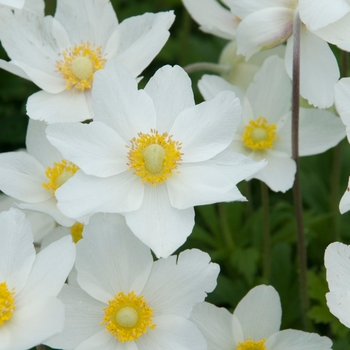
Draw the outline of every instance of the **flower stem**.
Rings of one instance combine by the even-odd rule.
[[[270,230],[269,207],[269,190],[266,184],[261,181],[261,195],[263,211],[263,221],[264,243],[263,275],[265,283],[269,284],[270,280],[271,262],[271,235]]]
[[[198,71],[204,71],[202,70],[208,71],[219,74],[227,72],[229,70],[229,66],[227,65],[222,65],[214,63],[206,62],[198,62],[200,63],[195,63],[187,65],[184,69],[188,74]]]
[[[228,250],[231,254],[234,248],[234,242],[229,225],[228,221],[226,203],[220,203],[218,204],[218,208],[220,223],[222,232],[224,243],[228,249]]]
[[[306,315],[309,307],[309,302],[307,286],[307,255],[304,230],[302,200],[300,183],[299,164],[299,121],[300,99],[300,46],[301,26],[301,22],[298,11],[296,11],[294,19],[293,36],[294,34],[293,45],[293,81],[292,104],[292,157],[296,163],[296,169],[295,180],[293,190],[294,203],[297,227],[299,264],[300,274],[300,291],[302,315],[302,321],[304,329],[307,327],[307,319]]]
[[[38,350],[45,350],[46,349],[44,345],[40,344],[41,345],[37,345],[36,348]]]

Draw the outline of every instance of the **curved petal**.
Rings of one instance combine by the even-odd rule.
[[[237,194],[235,184],[221,172],[217,169],[209,165],[200,163],[197,165],[190,165],[184,166],[179,169],[179,174],[175,173],[173,175],[166,183],[171,205],[175,208],[180,209],[184,209],[198,205],[210,204],[220,202],[227,202],[235,200]],[[242,194],[238,200],[243,198]]]
[[[29,76],[25,73],[25,71],[15,64],[12,61],[8,62],[4,60],[0,59],[0,68],[5,70],[22,78],[29,80],[31,80]]]
[[[40,247],[41,250],[45,248],[51,244],[52,243],[57,241],[62,238],[66,236],[71,236],[71,232],[70,227],[66,227],[59,225],[58,227],[56,223],[56,227],[49,231],[47,235],[45,236],[41,242]]]
[[[276,290],[271,286],[260,285],[251,289],[243,299],[239,303],[233,313],[238,319],[242,327],[245,340],[249,338],[256,341],[269,337],[273,334],[278,331],[281,323],[282,310],[279,296]]]
[[[95,300],[80,288],[74,288],[65,284],[59,295],[59,299],[64,303],[65,309],[65,321],[64,328],[62,332],[50,338],[43,343],[53,348],[74,349],[82,342],[102,330],[105,332],[100,323],[102,322],[104,315],[103,309],[108,304]]]
[[[223,91],[210,101],[206,101],[192,108],[187,109],[177,117],[169,133],[177,141],[181,143],[182,160],[184,163],[191,162],[198,162],[209,159],[227,148],[232,141],[234,134],[241,119],[242,108],[239,100],[232,91]]]
[[[156,125],[156,114],[152,100],[145,91],[137,89],[137,81],[123,66],[113,61],[108,61],[104,68],[96,72],[94,76],[94,85],[92,91],[94,118],[95,121],[103,122],[115,130],[127,143],[140,132],[145,133],[149,133],[151,129],[155,129]]]
[[[177,315],[188,319],[194,305],[203,302],[209,292],[213,291],[216,286],[216,281],[220,269],[219,265],[212,263],[209,255],[197,249],[185,250],[177,256],[171,256],[166,259],[161,259],[153,263],[151,272],[142,293],[154,312],[154,316],[169,314]]]
[[[231,40],[234,39],[235,35],[236,28],[238,24],[238,18],[232,13],[222,6],[215,0],[182,0],[183,5],[184,5],[191,16],[201,27],[199,28],[204,31],[222,37],[222,38]]]
[[[5,281],[9,290],[15,289],[16,296],[24,288],[33,265],[35,258],[35,250],[33,246],[33,238],[31,228],[29,222],[20,210],[12,208],[8,211],[1,212],[0,215],[1,239],[0,250],[0,280],[1,282]]]
[[[144,186],[145,190],[143,202],[140,208],[135,211],[124,213],[127,224],[138,238],[153,250],[158,257],[167,257],[183,244],[192,231],[194,224],[194,211],[192,207],[182,210],[176,209],[171,206],[165,184],[154,186],[150,185]]]
[[[128,293],[133,290],[137,295],[141,292],[149,276],[153,263],[153,259],[150,250],[141,242],[136,238],[127,226],[123,217],[117,214],[96,214],[90,218],[89,224],[85,226],[83,233],[83,238],[77,244],[77,252],[76,267],[78,274],[78,283],[86,292],[99,301],[107,303],[107,300],[111,300],[114,296],[120,292]]]
[[[343,123],[346,127],[346,132],[349,143],[350,141],[350,78],[341,78],[335,85],[335,92],[334,96],[335,100],[335,106],[338,113]]]
[[[329,310],[334,316],[338,318],[340,322],[349,328],[350,326],[350,293],[348,292],[344,294],[340,294],[332,292],[326,294],[327,304]]]
[[[298,8],[301,20],[312,30],[316,30],[324,27],[339,20],[350,11],[349,3],[345,0],[332,0],[331,2],[327,0],[299,0]]]
[[[46,190],[41,184],[47,182],[47,180],[44,167],[33,157],[29,154],[25,152],[9,152],[0,154],[0,189],[8,195],[22,201],[31,202],[41,202],[51,198],[51,192]]]
[[[40,91],[30,96],[27,102],[27,113],[29,117],[35,120],[43,120],[50,124],[53,123],[58,123],[65,122],[70,123],[82,121],[93,118],[91,107],[87,101],[85,93],[71,90],[65,90],[56,94],[52,94],[45,91]]]
[[[263,49],[271,48],[277,46],[285,41],[290,37],[293,31],[293,25],[294,11],[291,9],[279,7],[269,8],[255,12],[246,17],[240,24],[237,29],[237,38],[238,54],[243,54],[248,59],[255,53]]]
[[[0,348],[2,350],[15,349],[29,349],[41,343],[51,336],[58,333],[63,329],[64,317],[64,307],[61,301],[54,297],[46,297],[29,304],[22,308],[15,311],[10,320],[0,327],[0,337],[3,341],[3,336],[5,333],[5,340],[7,334],[9,341],[9,345],[1,341]]]
[[[106,331],[106,329],[103,329],[97,333],[96,333],[89,338],[84,341],[80,344],[73,350],[93,350],[97,349],[120,350],[138,350],[137,346],[136,346],[135,342],[131,342],[123,343],[116,340],[112,334]]]
[[[30,274],[27,281],[26,285],[18,295],[16,299],[16,304],[19,309],[36,301],[49,296],[57,296],[62,288],[65,281],[75,262],[75,245],[72,241],[71,237],[65,236],[39,252],[34,263]]]
[[[106,50],[110,59],[113,55],[116,61],[122,64],[136,77],[147,67],[162,48],[166,42],[170,34],[168,30],[174,21],[175,17],[172,11],[167,12],[151,13],[146,13],[140,16],[133,16],[123,21],[118,27],[113,38],[108,42]],[[112,44],[117,50],[113,53],[109,52],[112,48]]]
[[[100,177],[107,177],[118,174],[127,170],[128,166],[127,150],[124,140],[112,129],[103,123],[97,122],[93,122],[89,124],[74,123],[76,124],[60,124],[50,125],[47,129],[47,137],[51,144],[58,148],[66,159],[68,159],[81,168],[86,174],[93,175]]]
[[[15,8],[22,9],[24,5],[25,1],[26,0],[1,0],[0,3],[2,5],[9,6]]]
[[[348,211],[350,210],[350,176],[349,178],[348,185],[346,190],[341,199],[339,206],[340,213],[343,214]]]
[[[286,350],[330,350],[332,346],[332,341],[327,337],[322,337],[317,334],[313,333],[309,333],[296,330],[289,329],[278,332],[274,334],[266,341],[265,345],[268,349],[275,350],[283,349]]]
[[[300,95],[307,99],[310,104],[320,108],[326,108],[331,106],[334,101],[334,87],[339,78],[339,70],[337,61],[327,43],[309,31],[303,25],[301,29],[300,68]],[[293,35],[287,43],[285,62],[288,75],[292,78]],[[318,57],[317,63],[314,62],[314,57]]]
[[[345,131],[344,126],[339,117],[336,116],[330,112],[323,110],[307,108],[308,109],[300,108],[299,135],[299,156],[306,156],[322,153],[338,144],[345,136]]]
[[[186,109],[194,106],[195,104],[193,93],[191,85],[191,80],[186,72],[179,66],[165,66],[160,68],[149,81],[144,89],[152,99],[157,115],[157,119],[156,128],[159,133],[168,132],[171,128],[177,116]]]
[[[141,345],[137,349],[143,349],[164,350],[166,343],[166,350],[175,350],[184,349],[199,350],[206,349],[206,342],[203,336],[195,325],[187,319],[173,315],[161,315],[163,316],[154,317],[153,321],[156,325],[155,329],[150,330],[139,338],[137,343]]]
[[[194,306],[190,320],[194,322],[206,339],[208,345],[208,349],[235,349],[237,345],[237,340],[234,339],[231,325],[232,321],[232,315],[224,308],[220,308],[206,302],[204,302]],[[242,337],[243,339],[243,334],[241,330]]]

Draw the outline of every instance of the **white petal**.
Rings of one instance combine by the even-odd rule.
[[[302,156],[312,155],[322,153],[338,144],[345,136],[345,130],[340,118],[336,116],[332,113],[325,110],[306,108],[308,109],[300,108],[299,135],[299,155]]]
[[[137,344],[139,344],[138,349],[164,350],[165,348],[168,350],[177,350],[182,349],[201,350],[206,349],[206,343],[204,337],[193,323],[181,317],[174,315],[164,315],[153,318],[153,322],[157,325],[154,329],[148,331],[138,339]]]
[[[331,349],[332,345],[332,341],[326,337],[322,337],[317,334],[313,333],[309,333],[296,330],[289,329],[278,332],[274,334],[266,341],[265,345],[268,349],[275,350],[283,349],[286,350],[327,350]]]
[[[180,66],[164,66],[158,70],[155,74],[149,81],[144,89],[153,101],[157,116],[156,128],[159,133],[168,132],[171,128],[176,117],[183,111],[195,105],[191,83],[191,81],[187,73]]]
[[[35,259],[35,251],[33,245],[33,238],[30,225],[28,220],[26,220],[24,215],[20,210],[11,208],[9,211],[0,212],[1,239],[0,250],[0,280],[1,282],[5,281],[9,290],[15,289],[15,293],[18,295],[25,285]]]
[[[111,2],[106,0],[98,1],[74,0],[75,1],[65,0],[61,0],[57,2],[55,17],[66,29],[72,43],[78,44],[83,41],[88,42],[97,46],[104,46],[112,32],[116,29],[118,22],[114,11]]]
[[[104,314],[103,310],[107,305],[106,303],[102,303],[94,299],[80,288],[73,288],[65,284],[59,296],[60,300],[64,303],[65,309],[65,322],[63,331],[55,336],[54,336],[44,342],[50,347],[68,349],[74,349],[82,342],[102,330],[106,333],[105,329],[99,324],[103,321]]]
[[[58,227],[56,223],[56,227],[53,228],[43,239],[40,246],[41,250],[45,248],[51,244],[51,243],[55,242],[60,239],[66,236],[71,236],[71,232],[70,227],[59,226]]]
[[[128,142],[140,132],[149,133],[151,129],[155,129],[156,123],[156,115],[153,103],[151,99],[144,90],[137,90],[137,83],[134,77],[121,65],[112,61],[108,61],[105,68],[96,72],[94,76],[94,85],[92,91],[94,118],[95,121],[101,121],[117,131],[124,141]]]
[[[194,306],[190,320],[194,322],[202,333],[208,344],[208,350],[221,349],[235,349],[237,345],[236,339],[234,339],[231,328],[232,316],[226,309],[217,307],[206,302],[204,302]]]
[[[292,85],[284,66],[284,60],[275,55],[266,59],[261,68],[254,77],[254,82],[249,87],[246,93],[246,96],[253,108],[254,118],[258,118],[261,116],[267,119],[269,124],[276,123],[290,110],[291,106]]]
[[[26,0],[1,0],[0,3],[2,5],[9,6],[11,7],[20,9],[23,8],[25,1]]]
[[[225,39],[234,39],[235,31],[238,24],[238,18],[232,13],[222,6],[215,0],[182,0],[183,4],[194,20],[200,25],[202,30],[208,33],[212,33]]]
[[[117,46],[115,42],[112,44],[117,47],[117,51],[115,54],[116,61],[122,64],[136,77],[147,67],[162,48],[166,42],[170,34],[168,30],[174,21],[175,17],[172,11],[168,12],[160,12],[155,14],[151,13],[146,13],[140,16],[134,16],[125,20],[118,26],[115,39],[118,44]]]
[[[15,311],[10,320],[0,327],[0,339],[3,339],[3,334],[4,334],[10,337],[9,344],[0,343],[0,350],[16,349],[14,350],[29,349],[41,343],[48,338],[53,335],[60,332],[63,328],[64,318],[64,308],[62,303],[57,298],[51,297],[47,297],[37,300],[33,303],[29,304],[22,308]]]
[[[224,150],[232,141],[236,129],[241,120],[241,113],[242,109],[239,99],[230,91],[223,91],[210,101],[206,101],[192,108],[187,109],[179,115],[169,133],[172,135],[174,140],[182,143],[181,153],[183,153],[182,158],[183,162],[197,162],[209,159]]]
[[[99,332],[93,335],[89,338],[77,346],[74,350],[94,350],[98,349],[119,350],[137,350],[136,344],[134,342],[130,343],[122,343],[116,340],[112,334],[103,329]]]
[[[93,118],[91,108],[88,104],[85,93],[71,90],[65,90],[57,94],[52,94],[44,91],[40,91],[30,96],[27,103],[27,113],[30,118],[37,120],[44,120],[48,123],[69,122],[69,123],[82,121]]]
[[[25,79],[30,80],[29,76],[19,67],[17,65],[10,61],[10,62],[5,61],[1,59],[0,60],[0,68],[5,70],[20,77]]]
[[[50,296],[57,296],[61,289],[75,261],[75,245],[72,241],[71,237],[67,236],[62,238],[39,252],[34,263],[30,274],[27,281],[26,285],[16,299],[16,305],[20,308],[37,300],[43,298]]]
[[[238,319],[242,327],[245,339],[251,338],[253,340],[257,341],[269,337],[274,333],[278,331],[281,323],[281,317],[282,313],[280,299],[276,290],[271,286],[260,285],[251,289],[243,299],[239,303],[234,311],[234,314]]]
[[[345,294],[341,294],[333,292],[330,292],[326,294],[327,304],[328,307],[330,312],[339,319],[339,321],[347,327],[349,328],[350,326],[350,293],[348,292]]]
[[[81,287],[94,298],[103,302],[113,299],[114,295],[122,291],[126,293],[134,290],[136,294],[140,293],[145,284],[150,273],[153,261],[151,253],[149,249],[135,237],[127,226],[123,217],[115,214],[98,214],[91,217],[88,225],[84,226],[83,237],[77,244],[77,257],[76,266],[78,273],[78,282]]]
[[[316,30],[336,21],[341,18],[350,11],[349,3],[345,0],[332,0],[331,2],[328,0],[299,0],[298,8],[302,22],[306,24],[311,30]]]
[[[45,175],[45,169],[36,159],[26,152],[9,152],[0,154],[0,189],[8,195],[22,201],[31,202],[39,202],[47,200],[51,197],[51,192],[46,190],[42,185],[42,183],[46,183],[47,179]]]
[[[158,257],[167,257],[183,244],[193,229],[194,223],[194,212],[193,208],[181,210],[176,209],[171,206],[165,184],[155,186],[149,185],[145,186],[145,191],[142,206],[138,210],[124,214],[128,225],[137,237],[153,250]]]
[[[101,178],[85,174],[79,170],[75,175],[59,188],[56,190],[55,194],[58,201],[58,207],[64,214],[77,219],[88,214],[99,212],[104,212],[115,213],[126,212],[139,209],[142,202],[144,187],[140,179],[129,172],[125,172],[117,175],[106,178]]]
[[[220,269],[219,265],[212,263],[209,255],[197,249],[192,249],[181,252],[178,257],[173,256],[154,262],[151,272],[142,293],[147,301],[154,311],[154,316],[169,314],[176,315],[187,318],[189,318],[191,312],[194,305],[203,302],[208,292],[213,291],[216,286],[216,280]]]
[[[49,126],[47,129],[47,136],[52,145],[58,148],[66,159],[68,159],[78,166],[87,174],[102,177],[106,177],[118,174],[127,170],[128,166],[127,151],[126,145],[124,141],[114,130],[102,123],[98,122],[93,122],[89,124],[76,123],[72,124],[65,124],[61,123]]]
[[[343,123],[346,127],[346,132],[349,143],[350,141],[350,78],[341,78],[335,85],[335,96],[334,94],[335,102],[335,106],[338,113]]]
[[[270,8],[255,12],[246,17],[240,24],[237,29],[237,43],[238,49],[237,53],[245,55],[248,58],[262,49],[272,48],[284,42],[292,34],[293,28],[293,23],[294,11],[286,8],[277,7],[275,8]]]
[[[337,62],[332,52],[327,43],[315,35],[308,31],[306,27],[302,25],[301,32],[300,65],[300,95],[307,99],[310,104],[320,108],[326,108],[331,106],[334,101],[334,86],[339,78],[339,70]],[[285,60],[286,68],[289,76],[292,77],[293,36],[288,39]],[[314,57],[316,56],[319,58],[315,64]]]
[[[341,199],[339,206],[340,213],[343,214],[348,211],[350,210],[350,176],[349,178],[348,185],[346,190]]]
[[[171,205],[175,208],[180,209],[184,209],[198,205],[210,204],[220,202],[227,202],[235,200],[236,191],[235,190],[235,185],[224,174],[214,167],[206,165],[198,164],[184,166],[179,169],[179,174],[176,173],[166,182]]]

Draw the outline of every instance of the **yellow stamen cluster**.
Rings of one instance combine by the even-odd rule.
[[[72,226],[70,227],[71,235],[74,243],[76,243],[83,237],[82,234],[84,227],[83,223],[77,222]]]
[[[139,133],[137,138],[132,138],[131,143],[130,151],[128,152],[129,166],[128,170],[135,170],[135,175],[141,177],[143,184],[150,184],[154,186],[162,183],[172,176],[173,170],[177,169],[182,156],[181,149],[181,144],[178,142],[171,139],[173,138],[166,133],[160,134],[155,130],[151,130],[150,134]]]
[[[103,68],[106,62],[106,59],[102,58],[101,51],[101,46],[95,49],[88,43],[82,43],[81,45],[77,45],[63,52],[63,60],[57,61],[56,63],[57,71],[61,73],[66,82],[66,89],[69,90],[72,88],[79,90],[91,89],[93,80],[93,76],[96,71]]]
[[[137,340],[140,336],[148,331],[148,329],[154,329],[156,325],[152,323],[153,311],[147,304],[143,296],[138,296],[132,291],[127,294],[127,295],[121,292],[114,296],[114,300],[108,300],[109,306],[103,309],[105,311],[105,315],[101,325],[105,325],[108,331],[114,335],[116,339],[122,342]]]
[[[1,284],[0,282],[0,326],[10,319],[16,307],[15,304],[14,295],[14,291],[9,291],[6,282],[2,282]]]
[[[242,137],[242,141],[246,147],[255,150],[265,150],[268,148],[272,148],[274,143],[278,138],[276,135],[276,124],[267,124],[267,119],[262,117],[257,118],[259,119],[254,120],[250,120],[249,124],[245,126],[245,131]]]
[[[52,195],[54,195],[56,190],[66,182],[70,178],[74,175],[79,168],[74,164],[64,159],[60,163],[54,162],[53,168],[49,167],[45,170],[45,174],[49,180],[49,183],[42,183],[42,186],[46,189],[52,192]]]
[[[265,338],[258,341],[253,341],[249,339],[245,341],[238,344],[236,348],[236,350],[266,350],[265,344],[266,338]]]

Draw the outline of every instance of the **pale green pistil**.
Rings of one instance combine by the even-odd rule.
[[[138,319],[138,315],[135,309],[131,307],[125,307],[121,309],[120,309],[116,315],[116,320],[119,325],[125,327],[132,327],[137,323]]]
[[[165,151],[162,146],[161,146],[157,144],[151,144],[145,149],[143,153],[143,157],[145,164],[145,166],[149,172],[154,173],[158,173],[162,170],[165,156]]]
[[[268,135],[267,131],[263,128],[255,128],[251,133],[251,140],[252,138],[253,142],[257,142],[264,141],[268,139]]]
[[[90,79],[93,74],[93,65],[90,58],[89,57],[79,56],[81,57],[76,57],[72,62],[71,66],[71,70],[75,77],[79,79],[80,80],[86,80]]]

